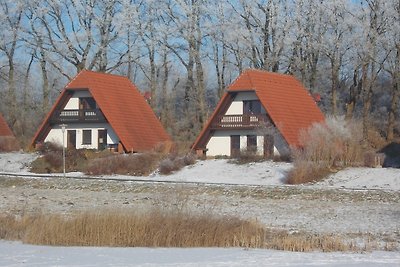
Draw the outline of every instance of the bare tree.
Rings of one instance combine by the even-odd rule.
[[[335,116],[338,115],[338,93],[340,82],[340,73],[343,68],[344,61],[344,57],[351,47],[350,36],[352,33],[352,25],[349,19],[350,15],[346,9],[344,2],[339,0],[335,0],[324,3],[323,23],[326,23],[327,27],[322,44],[322,51],[325,55],[328,58],[331,70],[331,88],[330,92],[331,98],[331,114]]]
[[[202,31],[202,21],[204,17],[205,11],[204,7],[205,1],[201,0],[175,0],[168,3],[166,15],[170,21],[171,38],[165,44],[168,48],[185,68],[187,74],[184,97],[185,105],[185,110],[196,120],[189,120],[189,128],[193,128],[199,125],[201,126],[205,121],[205,90],[203,66],[201,52],[204,37]]]
[[[17,2],[7,0],[0,2],[0,21],[4,28],[1,32],[0,39],[0,53],[5,55],[8,72],[7,73],[7,81],[8,91],[7,96],[8,116],[12,126],[16,123],[17,117],[17,95],[15,75],[16,75],[16,53],[21,40],[21,24],[24,8]]]
[[[109,68],[108,53],[110,46],[116,39],[118,35],[115,30],[115,26],[113,20],[117,12],[117,1],[113,0],[109,1],[105,0],[60,0],[56,1],[50,0],[31,2],[31,10],[33,17],[35,28],[44,28],[42,39],[46,50],[50,55],[47,61],[64,76],[71,78],[70,74],[65,67],[66,63],[72,64],[78,72],[85,68],[105,71]]]
[[[394,131],[396,119],[396,114],[398,111],[399,106],[400,90],[400,18],[400,2],[396,3],[395,2],[387,1],[385,7],[385,16],[386,16],[388,25],[390,25],[385,32],[381,42],[382,46],[387,53],[388,57],[384,65],[384,70],[389,74],[391,79],[390,98],[390,103],[388,111],[388,120],[387,124],[386,137],[388,141],[392,141],[394,138]]]
[[[373,94],[373,90],[384,63],[388,55],[378,55],[378,49],[379,39],[386,29],[386,21],[383,15],[384,11],[381,0],[365,0],[366,5],[365,9],[362,9],[357,21],[363,25],[359,27],[363,30],[357,41],[360,45],[357,50],[357,54],[359,59],[360,79],[361,98],[363,103],[362,113],[363,131],[363,137],[366,143],[368,138],[369,120]]]
[[[290,73],[299,74],[303,83],[312,92],[316,91],[316,82],[318,71],[318,66],[321,56],[321,45],[323,41],[322,39],[326,31],[326,25],[322,21],[324,13],[323,14],[324,7],[319,2],[311,0],[301,0],[296,2],[293,13],[294,13],[294,21],[291,30],[291,52],[288,53],[289,57],[289,62],[287,72]]]

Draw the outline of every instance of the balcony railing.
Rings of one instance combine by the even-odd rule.
[[[52,117],[51,119],[51,123],[72,123],[77,122],[75,123],[88,122],[104,122],[106,121],[104,116],[100,110],[98,109],[81,109],[79,110],[68,110],[56,111]]]
[[[266,115],[260,114],[254,115],[256,114],[245,114],[241,115],[228,115],[218,116],[214,122],[212,123],[211,127],[215,129],[251,129],[256,127],[260,127],[267,124],[268,123]]]

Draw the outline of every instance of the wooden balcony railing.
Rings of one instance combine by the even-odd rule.
[[[64,123],[72,123],[77,122],[75,123],[86,122],[104,122],[106,121],[104,116],[100,110],[98,109],[83,109],[79,110],[68,110],[56,111],[52,117],[51,118],[51,123],[57,123],[55,124]]]
[[[256,114],[245,114],[241,115],[228,115],[218,116],[211,126],[214,129],[251,129],[253,128],[262,126],[267,124],[267,119],[266,115],[260,114],[254,115]]]

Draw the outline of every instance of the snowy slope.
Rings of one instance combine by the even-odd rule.
[[[217,183],[272,186],[284,185],[285,176],[292,166],[290,163],[275,162],[269,161],[239,165],[231,163],[224,159],[212,160],[199,161],[192,166],[188,166],[177,172],[170,175],[162,175],[156,172],[147,177],[128,176],[118,175],[108,176],[114,179],[129,179],[149,181],[149,180],[160,181],[194,182],[205,183]],[[305,186],[317,187],[323,187],[359,189],[378,189],[400,191],[400,169],[388,168],[347,168],[329,176],[327,179],[318,183]],[[29,174],[29,163],[35,159],[38,155],[17,152],[13,153],[4,153],[0,154],[0,172]],[[69,173],[68,176],[82,177],[83,173]]]
[[[211,266],[228,267],[282,266],[334,266],[339,267],[343,266],[362,267],[389,266],[400,266],[400,253],[390,252],[375,252],[359,254],[353,253],[320,253],[316,252],[310,253],[290,252],[256,249],[224,248],[135,248],[77,247],[57,247],[25,245],[17,242],[0,241],[0,266],[36,266],[40,267],[55,266],[80,266],[84,267],[101,266],[144,266],[148,267],[175,266],[202,267]]]

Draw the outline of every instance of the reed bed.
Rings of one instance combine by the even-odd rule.
[[[207,214],[194,215],[186,212],[177,211],[177,212],[153,210],[145,212],[130,212],[116,211],[88,212],[70,215],[45,214],[25,215],[18,217],[9,215],[0,217],[0,239],[19,240],[25,243],[40,245],[69,246],[98,246],[121,247],[229,247],[262,248],[299,252],[318,251],[328,252],[335,251],[364,251],[372,246],[372,242],[368,242],[363,246],[358,246],[338,235],[299,233],[290,233],[284,230],[270,229],[256,221],[250,220],[244,220],[236,217]],[[392,249],[394,244],[390,244]]]

